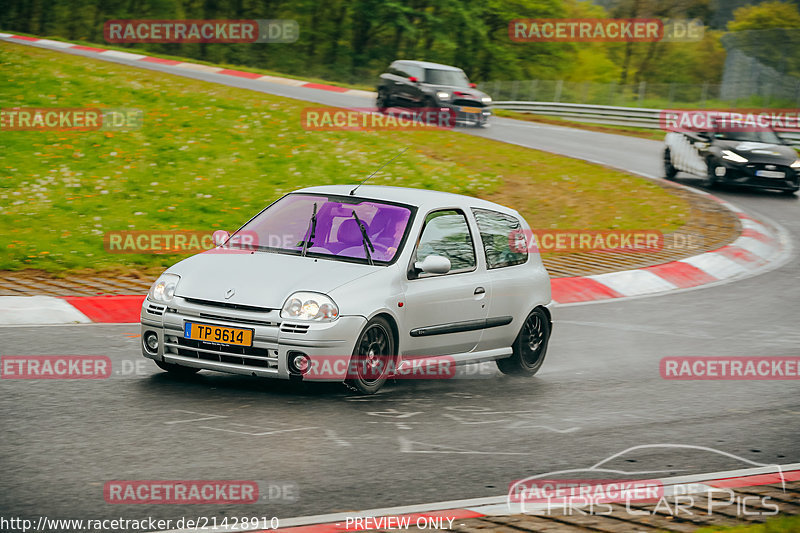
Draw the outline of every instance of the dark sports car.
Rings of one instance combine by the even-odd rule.
[[[492,113],[491,108],[492,99],[486,94],[476,89],[476,85],[470,82],[465,73],[459,68],[430,62],[399,60],[392,63],[385,73],[381,74],[377,92],[377,107],[383,111],[391,107],[410,108],[446,108],[455,113],[456,124],[466,125],[485,126]]]
[[[664,163],[665,177],[673,179],[680,170],[702,177],[704,186],[712,187],[719,183],[733,184],[750,187],[781,190],[791,195],[800,189],[800,160],[796,151],[775,133],[769,130],[754,132],[669,132],[665,138]]]

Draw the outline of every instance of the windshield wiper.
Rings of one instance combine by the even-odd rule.
[[[317,220],[317,204],[315,201],[313,208],[313,210],[309,224],[309,229],[306,233],[307,238],[303,240],[303,245],[301,253],[301,256],[305,257],[309,245],[313,244],[312,240],[315,238],[315,231]]]
[[[369,250],[376,251],[371,241],[363,224],[353,209],[352,215],[356,221],[359,227],[360,231],[362,235],[362,242],[366,257],[370,265],[374,267],[374,263]]]

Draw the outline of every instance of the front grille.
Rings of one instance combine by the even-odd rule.
[[[209,343],[177,336],[167,335],[165,345],[167,353],[204,360],[239,365],[267,368],[277,368],[278,364],[277,351],[265,348],[223,345]]]
[[[272,312],[274,309],[269,308],[222,302],[199,299],[184,297],[184,300],[192,304],[215,307],[240,310],[245,311],[265,313]]]
[[[281,324],[280,331],[287,333],[294,333],[303,334],[307,332],[309,328],[310,324],[294,324],[285,322]]]
[[[453,100],[453,104],[459,106],[477,107],[481,108],[484,107],[483,103],[478,100],[458,99]]]
[[[276,326],[279,324],[276,322],[269,321],[263,320],[257,320],[249,319],[238,317],[232,317],[220,315],[205,313],[202,312],[198,313],[199,317],[215,320],[236,321],[234,322],[253,325],[272,326]]]

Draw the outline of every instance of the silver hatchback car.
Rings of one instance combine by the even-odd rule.
[[[504,374],[534,375],[543,363],[552,326],[550,280],[538,254],[528,252],[533,243],[529,226],[516,211],[485,200],[447,193],[395,187],[338,185],[307,188],[280,197],[233,234],[215,233],[218,247],[183,260],[166,270],[152,286],[141,310],[142,352],[164,370],[187,375],[202,369],[264,377],[312,381],[341,381],[360,392],[374,394],[388,378],[410,373],[436,377],[435,369],[493,360]]]

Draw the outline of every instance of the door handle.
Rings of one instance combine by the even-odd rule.
[[[482,287],[477,287],[474,292],[475,295],[483,294],[485,293],[485,289]]]

